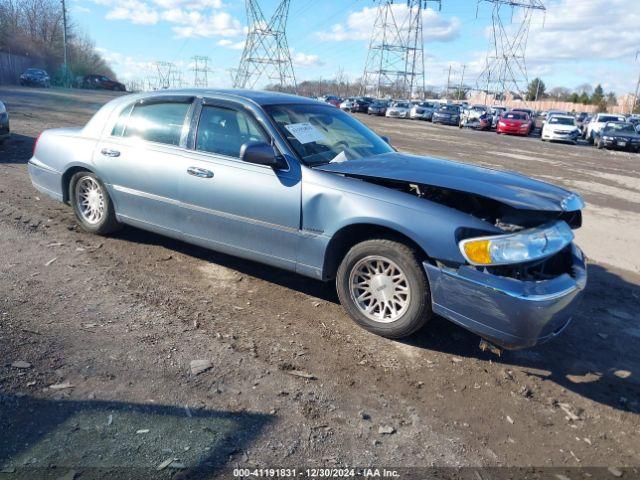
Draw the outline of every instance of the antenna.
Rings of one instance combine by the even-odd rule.
[[[477,89],[485,92],[485,103],[488,103],[490,95],[492,104],[506,99],[507,93],[514,93],[525,99],[524,93],[528,84],[528,77],[525,59],[526,48],[532,15],[537,10],[547,12],[542,0],[478,0],[477,10],[481,2],[492,3],[492,35],[490,40],[484,68],[477,80]],[[506,25],[503,13],[510,6],[510,25]],[[518,23],[513,23],[515,9],[520,9],[522,14],[517,18]]]
[[[423,26],[423,12],[429,1],[437,2],[441,10],[441,0],[406,0],[406,6],[403,1],[387,0],[374,0],[378,6],[363,75],[362,94],[371,93],[379,97],[385,95],[411,97],[418,94],[423,97],[425,90],[425,80]]]
[[[281,0],[268,23],[267,22],[257,0],[245,0],[247,15],[248,32],[242,56],[233,83],[235,88],[253,88],[264,75],[270,80],[278,83],[280,87],[291,86],[296,87],[296,81],[286,35],[286,29],[290,0]]]

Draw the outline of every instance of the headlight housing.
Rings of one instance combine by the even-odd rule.
[[[561,250],[573,240],[574,235],[570,227],[563,221],[548,223],[536,228],[523,230],[516,233],[510,234],[472,238],[459,241],[459,247],[462,254],[469,263],[476,266],[491,266],[524,263],[544,258],[552,255]]]
[[[506,125],[507,124],[501,121],[499,121],[498,124],[500,126],[505,127]]]

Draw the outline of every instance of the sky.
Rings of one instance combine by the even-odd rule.
[[[80,30],[91,37],[120,80],[142,80],[155,74],[153,61],[167,61],[177,64],[187,82],[192,81],[191,58],[196,55],[209,56],[210,62],[209,84],[218,87],[231,87],[231,70],[238,66],[246,33],[246,18],[244,0],[68,0],[69,15]],[[529,79],[540,75],[548,89],[559,86],[574,89],[584,84],[602,84],[605,90],[623,94],[634,90],[640,69],[640,56],[635,60],[640,44],[640,0],[543,0],[547,11],[533,13],[526,53],[526,62]],[[297,79],[332,79],[339,70],[354,80],[362,75],[375,15],[374,0],[291,0],[288,28],[288,40]],[[428,86],[439,88],[446,84],[450,65],[452,85],[458,84],[465,64],[465,84],[473,85],[483,66],[491,34],[492,7],[488,2],[473,0],[442,0],[440,10],[436,2],[429,2],[423,16],[426,81]],[[517,26],[521,13],[514,11],[512,21],[510,8],[502,7],[508,29]],[[274,11],[280,0],[258,0],[266,18]],[[397,0],[396,8],[402,8],[403,0]]]

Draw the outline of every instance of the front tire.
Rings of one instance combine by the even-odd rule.
[[[113,204],[107,191],[104,185],[96,175],[91,172],[85,171],[74,173],[69,185],[69,198],[74,210],[74,212],[82,228],[87,232],[100,235],[106,235],[115,232],[121,228],[121,224],[117,221]]]
[[[356,323],[375,334],[388,338],[396,339],[408,336],[420,329],[432,316],[430,292],[427,279],[415,250],[402,243],[385,239],[375,239],[362,242],[351,248],[344,258],[338,270],[336,281],[337,292],[341,303],[347,312]]]

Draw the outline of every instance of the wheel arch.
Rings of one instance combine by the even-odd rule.
[[[428,254],[418,243],[405,233],[393,227],[372,223],[365,222],[363,223],[354,223],[342,227],[334,233],[327,245],[325,252],[322,273],[323,280],[330,280],[335,278],[340,263],[348,251],[355,245],[364,241],[376,238],[382,238],[397,241],[409,246],[417,252],[421,261],[430,259]]]
[[[78,164],[67,167],[62,176],[61,182],[61,186],[63,198],[63,202],[68,204],[70,201],[69,194],[70,182],[73,176],[78,172],[84,171],[96,174],[95,171],[90,167],[86,165]]]

